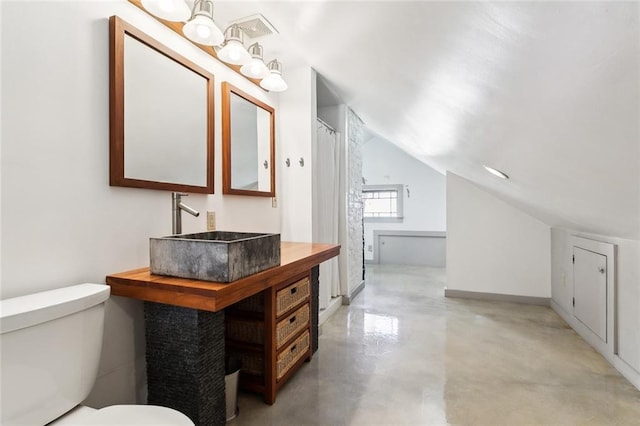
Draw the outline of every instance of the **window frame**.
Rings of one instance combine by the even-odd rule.
[[[395,191],[397,195],[396,199],[397,201],[397,206],[396,216],[388,217],[371,217],[365,216],[364,207],[365,202],[363,196],[362,206],[363,204],[363,217],[365,222],[390,223],[398,223],[403,222],[404,216],[403,203],[404,205],[403,198],[404,184],[386,184],[382,185],[362,185],[362,193],[369,192],[382,192]]]

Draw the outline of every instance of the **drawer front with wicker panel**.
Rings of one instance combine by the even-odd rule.
[[[260,321],[238,319],[231,317],[226,319],[226,336],[227,338],[235,341],[256,344],[264,344],[264,323]]]
[[[290,345],[283,350],[277,357],[277,362],[276,379],[280,380],[295,364],[298,361],[307,353],[310,347],[310,334],[308,330],[304,333]]]
[[[300,303],[310,295],[310,284],[309,277],[306,277],[280,290],[276,294],[276,315],[279,317]]]
[[[296,334],[305,328],[308,327],[310,318],[310,308],[308,303],[307,303],[288,316],[278,322],[276,326],[276,348],[279,349]]]

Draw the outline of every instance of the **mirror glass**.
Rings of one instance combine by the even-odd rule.
[[[225,82],[223,88],[223,193],[230,194],[265,196],[275,197],[274,142],[274,110],[269,106]]]
[[[213,75],[172,51],[117,17],[112,17],[112,44],[111,155],[111,185],[190,192],[213,193]]]

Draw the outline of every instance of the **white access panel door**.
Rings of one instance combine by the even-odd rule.
[[[574,246],[573,250],[574,262],[573,266],[574,272],[574,316],[598,336],[603,341],[607,343],[607,259],[605,255],[593,252]]]

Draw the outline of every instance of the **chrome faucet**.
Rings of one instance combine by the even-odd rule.
[[[182,233],[182,228],[181,209],[187,212],[195,217],[199,217],[199,212],[196,210],[188,206],[181,201],[182,196],[187,196],[189,195],[184,193],[172,192],[172,231],[173,235]]]

